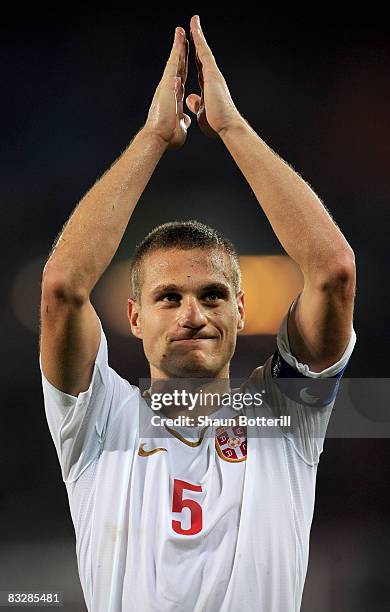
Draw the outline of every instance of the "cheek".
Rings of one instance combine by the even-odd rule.
[[[142,317],[142,329],[144,344],[146,346],[152,351],[160,347],[166,336],[166,330],[167,326],[165,320],[160,316],[156,315],[156,313],[149,310],[144,310]]]
[[[228,311],[223,314],[225,325],[225,327],[229,336],[236,333],[236,329],[238,317],[238,311],[236,307],[232,306]]]
[[[237,336],[237,329],[238,313],[236,308],[232,307],[227,322],[227,330],[226,328],[227,342],[230,347],[234,346],[236,342]]]

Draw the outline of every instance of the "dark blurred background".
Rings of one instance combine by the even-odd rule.
[[[241,5],[230,10],[177,9],[133,13],[133,9],[91,9],[35,11],[5,15],[1,26],[2,144],[1,218],[2,224],[1,376],[2,380],[0,536],[0,589],[63,590],[66,611],[85,610],[78,578],[73,527],[57,458],[45,419],[38,358],[38,319],[41,269],[57,235],[78,201],[120,154],[146,120],[147,112],[169,54],[175,26],[182,25],[189,35],[189,17],[198,12],[205,34],[238,108],[261,137],[300,173],[324,202],[354,250],[357,264],[357,289],[354,324],[358,340],[346,374],[351,377],[387,377],[390,342],[387,325],[389,307],[388,268],[390,122],[390,40],[386,22],[377,13],[375,20],[317,12],[316,18],[297,9],[289,15],[280,8],[253,13]],[[327,439],[318,470],[316,506],[311,536],[311,551],[302,611],[378,612],[390,609],[389,439],[372,439]],[[236,245],[241,256],[285,255],[253,193],[221,141],[206,140],[192,117],[193,122],[184,148],[164,155],[141,199],[111,266],[129,259],[135,244],[154,226],[167,220],[197,218],[223,231]],[[133,383],[149,372],[138,341],[111,326],[99,282],[93,300],[109,341],[110,365]],[[240,376],[262,363],[275,348],[275,334],[240,336],[231,374]],[[186,93],[199,92],[192,46]],[[112,307],[122,311],[127,306],[112,301]],[[268,299],[259,290],[259,301]]]

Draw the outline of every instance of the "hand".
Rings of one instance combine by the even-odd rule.
[[[195,14],[190,21],[190,35],[195,47],[196,59],[201,95],[191,94],[186,98],[187,107],[196,115],[199,127],[204,134],[212,138],[218,138],[224,129],[233,123],[243,119],[235,106],[224,78],[217,65],[214,57],[201,29],[199,17]]]
[[[183,112],[183,104],[185,84],[187,78],[189,45],[185,30],[180,27],[176,27],[173,45],[160,82],[156,90],[149,110],[148,117],[143,129],[156,135],[166,143],[168,149],[176,149],[181,147],[186,140],[188,129],[191,123],[191,118]]]

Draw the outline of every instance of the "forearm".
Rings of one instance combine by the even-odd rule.
[[[111,261],[120,243],[132,213],[158,162],[166,149],[166,145],[157,137],[141,128],[124,152],[86,194],[73,212],[59,237],[45,267],[44,277],[48,275],[63,283],[67,290],[72,293],[89,295],[95,285]]]
[[[353,251],[317,196],[306,182],[261,139],[246,121],[241,120],[221,133],[221,138],[254,192],[280,242],[288,254],[300,267],[305,277],[318,278],[322,271],[326,274],[329,267],[353,260]]]

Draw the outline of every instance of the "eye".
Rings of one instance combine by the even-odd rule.
[[[223,299],[224,295],[220,292],[218,291],[212,290],[208,292],[204,295],[205,300],[207,297],[208,299],[208,301],[216,301],[219,299]]]
[[[168,293],[161,295],[159,299],[162,301],[171,302],[172,302],[180,301],[180,295],[176,293],[172,292],[171,292],[169,293]]]

